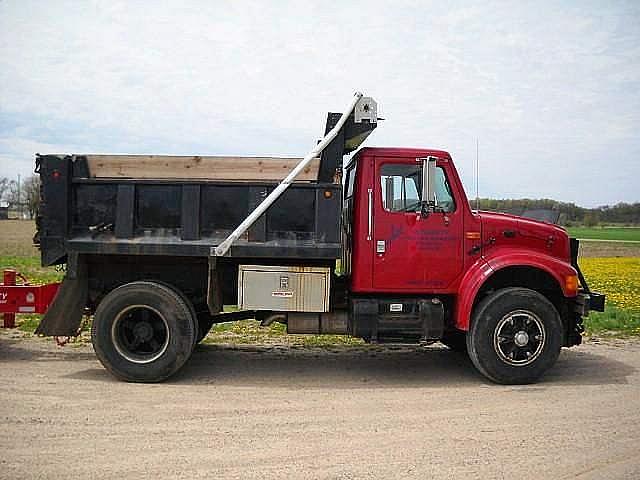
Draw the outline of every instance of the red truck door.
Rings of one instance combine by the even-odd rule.
[[[422,183],[422,164],[415,159],[391,158],[376,158],[375,164],[373,234],[373,288],[379,290],[412,293],[436,290],[446,290],[461,273],[463,265],[463,209],[456,204],[444,166],[445,160],[437,164],[435,184],[437,211],[425,217],[420,214]]]

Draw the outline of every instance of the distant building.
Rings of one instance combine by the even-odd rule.
[[[7,220],[8,218],[8,214],[9,206],[8,202],[0,202],[0,220]]]

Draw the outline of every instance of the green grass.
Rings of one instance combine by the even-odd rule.
[[[28,315],[19,315],[17,318],[17,326],[19,330],[28,333],[33,333],[39,324],[40,323],[41,315],[30,314]]]
[[[0,272],[6,268],[13,268],[26,277],[30,283],[36,283],[40,284],[61,281],[64,275],[64,272],[54,267],[42,267],[40,261],[40,257],[8,256],[0,256]]]
[[[640,314],[629,310],[620,309],[614,306],[606,306],[605,312],[591,312],[589,317],[585,318],[585,327],[587,335],[610,336],[620,336],[624,337],[633,336],[640,336]]]
[[[309,346],[318,347],[329,347],[341,345],[361,345],[365,343],[360,339],[339,335],[290,335],[286,333],[286,326],[276,322],[267,327],[261,327],[258,321],[254,320],[239,321],[223,323],[214,325],[203,343],[212,344],[268,344]]]
[[[640,227],[634,227],[624,228],[622,227],[569,227],[568,230],[570,236],[582,239],[608,240],[625,241],[640,241]]]

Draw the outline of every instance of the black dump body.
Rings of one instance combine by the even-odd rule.
[[[40,155],[36,160],[42,183],[36,242],[40,244],[43,266],[65,263],[70,253],[109,255],[142,255],[192,257],[209,257],[213,248],[226,238],[266,196],[278,182],[245,182],[175,179],[96,178],[90,174],[85,155]],[[230,250],[230,257],[289,259],[335,259],[340,257],[340,219],[342,192],[341,183],[315,182],[295,182],[287,190]]]
[[[213,257],[213,247],[222,242],[298,163],[295,159],[275,159],[236,157],[188,157],[112,155],[36,155],[36,170],[41,176],[41,199],[35,242],[40,244],[43,266],[66,263],[71,255],[98,256]],[[272,259],[282,262],[332,262],[341,256],[340,222],[342,201],[341,171],[343,156],[356,149],[377,126],[375,101],[367,97],[361,100],[312,168],[301,175],[249,230],[233,244],[227,256],[243,261]],[[326,134],[338,123],[341,113],[329,113],[325,127]]]

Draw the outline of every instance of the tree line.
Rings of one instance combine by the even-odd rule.
[[[548,210],[558,213],[559,223],[566,225],[577,225],[594,226],[602,224],[640,225],[640,202],[632,203],[619,203],[612,206],[606,205],[593,208],[581,207],[573,203],[562,202],[550,199],[497,199],[481,198],[479,202],[479,209],[485,210],[509,213],[520,215],[537,210]],[[471,203],[473,208],[477,207],[474,199]]]
[[[36,216],[40,198],[40,177],[37,175],[32,175],[20,181],[15,180],[11,180],[5,177],[0,178],[0,207],[5,205],[19,217],[27,216],[32,219]]]

